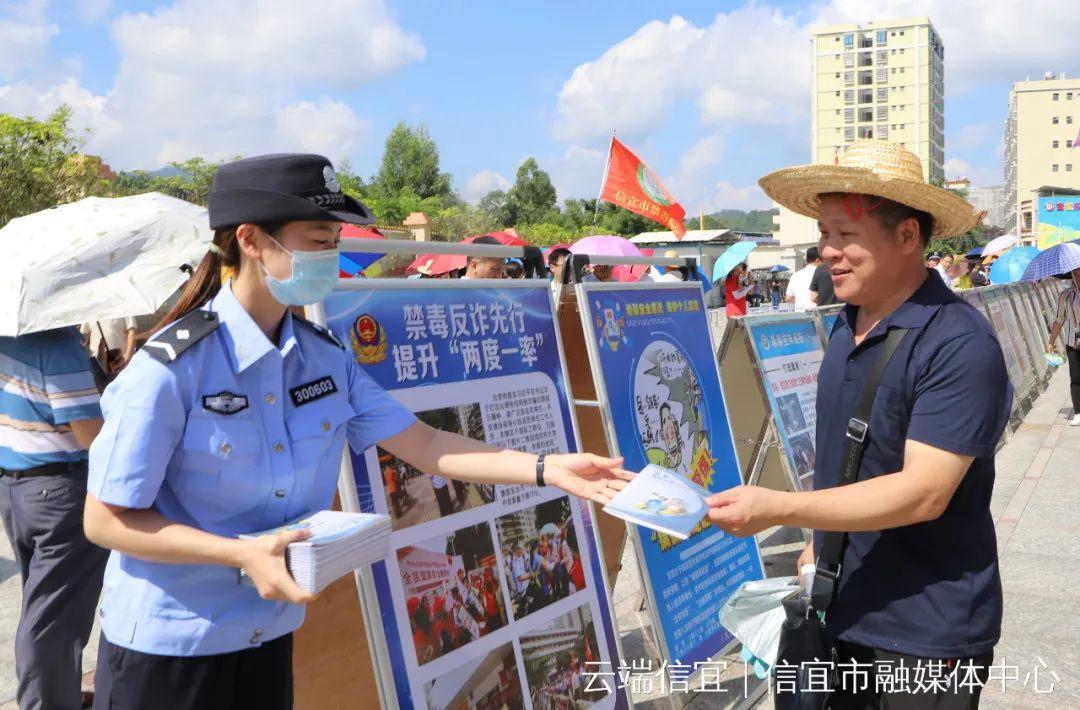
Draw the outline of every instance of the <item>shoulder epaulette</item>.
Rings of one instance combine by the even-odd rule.
[[[294,315],[293,318],[294,322],[298,323],[310,330],[323,339],[341,349],[346,349],[339,339],[328,329],[305,319]]]
[[[144,346],[144,350],[152,357],[162,363],[168,364],[175,360],[183,353],[218,328],[221,322],[214,312],[199,309],[190,313],[175,322],[160,333]]]

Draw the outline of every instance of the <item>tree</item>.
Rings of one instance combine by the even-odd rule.
[[[101,158],[81,154],[82,140],[75,135],[69,124],[71,113],[67,107],[61,107],[44,120],[0,114],[0,196],[0,228],[14,218],[93,195],[105,194],[107,183],[101,176]]]
[[[204,206],[216,170],[224,163],[208,161],[201,157],[196,156],[182,162],[169,163],[172,170],[169,174],[161,174],[155,175],[142,170],[121,173],[112,183],[112,194],[119,196],[139,194],[150,192],[160,192],[190,202]],[[229,160],[238,160],[239,155]]]
[[[481,199],[478,204],[478,208],[486,214],[500,227],[510,227],[514,225],[513,215],[510,210],[507,192],[500,190],[495,190],[490,192]]]
[[[466,205],[464,206],[451,206],[435,214],[432,218],[432,233],[448,241],[459,241],[470,236],[494,231],[503,226],[495,221],[490,214],[481,209]]]
[[[448,198],[452,195],[450,174],[440,172],[438,147],[423,125],[413,129],[402,122],[396,125],[387,138],[382,162],[379,171],[374,180],[374,188],[384,196],[396,195],[407,189],[422,199],[437,197]]]
[[[539,168],[536,160],[530,156],[517,169],[515,182],[507,194],[509,213],[514,224],[529,224],[543,222],[556,208],[557,195],[549,175]]]

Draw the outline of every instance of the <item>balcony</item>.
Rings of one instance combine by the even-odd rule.
[[[874,118],[873,109],[869,108],[865,109],[860,109],[858,113],[858,120],[860,123],[871,122],[875,119]]]
[[[858,47],[861,49],[872,48],[874,44],[872,35],[859,35]]]
[[[868,52],[863,52],[859,54],[858,63],[858,67],[869,67],[873,65],[873,58],[872,53]]]
[[[865,104],[873,102],[873,90],[869,89],[863,89],[859,91],[858,103]]]
[[[865,70],[858,73],[858,86],[864,86],[873,84],[873,77],[872,79],[873,72],[869,70]]]
[[[874,132],[873,127],[867,126],[865,127],[858,127],[858,134],[859,138],[874,138]]]

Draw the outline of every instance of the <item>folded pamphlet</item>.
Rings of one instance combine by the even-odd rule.
[[[634,477],[602,510],[608,514],[685,541],[706,513],[708,508],[705,500],[711,493],[693,481],[673,471],[650,464]]]
[[[385,558],[389,553],[389,543],[391,524],[389,516],[378,514],[352,513],[324,510],[273,529],[238,536],[242,539],[251,539],[265,535],[306,528],[313,533],[308,540],[290,543],[286,551],[287,566],[298,586],[306,592],[317,593],[336,580],[360,567]],[[250,579],[241,569],[241,581],[250,584]]]

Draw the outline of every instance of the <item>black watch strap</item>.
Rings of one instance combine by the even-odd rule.
[[[547,486],[544,480],[545,458],[545,454],[540,454],[536,462],[536,485],[540,487]]]

